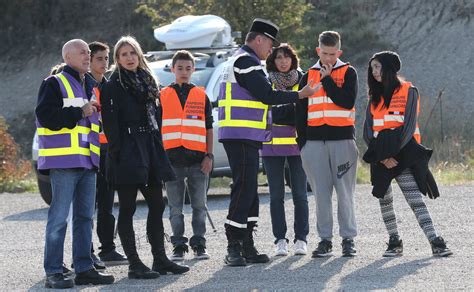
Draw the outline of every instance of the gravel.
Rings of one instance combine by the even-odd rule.
[[[334,257],[313,260],[310,255],[317,245],[314,196],[309,192],[310,220],[310,233],[308,237],[308,255],[302,256],[272,257],[270,263],[233,268],[224,266],[223,260],[226,250],[226,243],[223,226],[229,201],[228,188],[212,189],[208,202],[210,215],[217,229],[214,233],[209,224],[207,237],[210,260],[196,261],[188,253],[184,263],[192,268],[187,274],[162,276],[155,280],[128,280],[126,266],[111,267],[107,269],[117,280],[112,286],[78,286],[90,290],[254,290],[455,290],[474,290],[473,260],[474,256],[473,224],[474,220],[472,198],[474,187],[474,183],[457,186],[440,186],[442,196],[435,200],[426,200],[437,230],[447,241],[455,255],[448,258],[432,258],[430,247],[414,216],[397,187],[395,187],[395,209],[398,216],[399,231],[404,241],[404,256],[397,258],[381,258],[388,240],[376,199],[370,195],[370,185],[358,185],[356,189],[357,216],[359,235],[355,240],[358,255],[354,258],[341,258],[340,238],[337,234],[337,218],[335,222]],[[48,209],[37,193],[0,194],[0,232],[2,239],[0,243],[0,290],[44,290],[43,254],[45,222]],[[269,197],[267,188],[260,188],[261,218],[256,240],[260,252],[273,254],[273,240],[269,211]],[[152,259],[150,248],[145,238],[146,204],[140,200],[135,217],[135,229],[137,234],[139,253],[146,264],[151,265]],[[289,240],[293,239],[293,210],[290,193],[286,193],[286,203]],[[69,231],[66,237],[65,260],[70,265],[72,255]],[[185,206],[186,225],[190,231],[191,206]],[[166,233],[170,233],[167,209],[164,216]],[[98,240],[95,234],[94,243],[98,248]],[[120,242],[117,238],[116,242],[121,252]],[[171,253],[171,246],[168,242],[167,249]]]

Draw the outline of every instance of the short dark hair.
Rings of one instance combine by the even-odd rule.
[[[339,50],[341,47],[341,38],[339,33],[335,31],[323,31],[319,36],[319,43],[320,47],[322,45],[332,47],[337,47]]]
[[[109,46],[104,43],[96,41],[89,43],[88,45],[91,52],[90,54],[91,60],[92,58],[96,52],[101,51],[109,51],[110,53],[110,49]]]
[[[290,57],[292,61],[291,64],[290,70],[298,69],[299,65],[299,59],[295,51],[291,45],[287,44],[281,44],[279,47],[273,48],[272,52],[269,56],[266,61],[266,67],[267,71],[278,72],[278,69],[276,68],[275,61],[278,52],[281,52],[286,56]]]
[[[191,61],[194,67],[195,63],[195,61],[193,56],[189,51],[185,50],[179,50],[173,55],[172,60],[172,67],[174,67],[177,61],[180,60]]]

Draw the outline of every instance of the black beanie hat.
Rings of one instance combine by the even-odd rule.
[[[385,70],[389,70],[394,72],[398,72],[401,68],[401,62],[398,54],[394,52],[390,51],[383,51],[377,53],[373,55],[369,62],[370,63],[373,59],[377,59]]]

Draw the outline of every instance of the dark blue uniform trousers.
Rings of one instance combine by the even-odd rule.
[[[258,185],[257,180],[259,164],[259,149],[247,143],[238,141],[232,142],[225,141],[223,145],[227,155],[232,173],[233,183],[231,191],[231,199],[225,227],[228,240],[243,240],[246,236],[247,227],[254,226],[258,220],[259,210],[259,200],[257,190]]]

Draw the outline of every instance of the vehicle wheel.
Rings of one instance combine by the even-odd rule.
[[[42,198],[47,205],[50,205],[51,203],[52,197],[52,193],[51,184],[48,182],[43,181],[39,179],[38,180],[38,186],[40,194]]]

